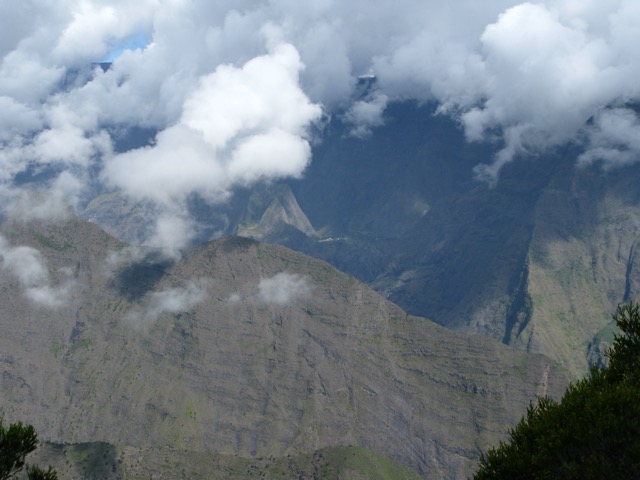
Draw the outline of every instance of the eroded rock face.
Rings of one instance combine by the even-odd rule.
[[[58,442],[102,441],[122,445],[169,446],[196,451],[213,451],[251,456],[315,450],[328,445],[360,445],[384,454],[432,478],[459,478],[469,474],[480,451],[495,443],[520,418],[530,401],[542,393],[557,395],[566,385],[566,379],[546,357],[518,353],[490,339],[451,332],[425,319],[408,315],[360,282],[325,263],[281,247],[234,236],[200,246],[177,259],[122,244],[89,223],[73,219],[62,225],[4,223],[2,233],[9,246],[30,246],[48,275],[32,286],[5,264],[0,279],[0,315],[3,331],[0,341],[4,417],[32,422],[42,438]],[[57,304],[38,301],[34,288],[57,296]]]
[[[237,234],[259,240],[267,239],[274,243],[278,243],[283,229],[290,228],[309,238],[317,238],[318,234],[305,214],[300,207],[289,186],[285,184],[267,186],[260,186],[255,188],[249,199],[243,219],[237,229]]]
[[[291,183],[298,202],[316,229],[332,239],[316,243],[285,240],[285,244],[327,261],[361,279],[410,313],[427,317],[451,329],[486,335],[522,350],[544,353],[564,365],[576,379],[587,373],[589,362],[599,362],[612,337],[611,316],[617,304],[638,298],[640,279],[636,248],[640,239],[640,190],[637,185],[640,169],[637,163],[615,169],[578,164],[584,146],[568,144],[521,156],[501,170],[498,184],[490,186],[473,179],[473,169],[478,164],[491,163],[499,145],[468,143],[453,121],[433,114],[433,106],[392,102],[384,113],[388,121],[365,140],[353,139],[341,132],[339,121],[333,121],[323,142],[314,148],[314,159],[302,180]]]
[[[391,101],[385,112],[386,122],[365,139],[352,137],[338,114],[319,133],[323,140],[313,144],[313,160],[301,179],[236,191],[228,204],[211,206],[195,200],[188,205],[197,227],[196,243],[235,233],[286,246],[327,261],[343,271],[352,274],[412,314],[424,316],[450,329],[485,335],[525,351],[544,353],[562,364],[576,379],[586,373],[590,362],[603,362],[602,355],[611,339],[610,317],[618,303],[638,298],[640,281],[636,247],[640,238],[640,191],[636,184],[640,169],[638,164],[605,170],[598,165],[577,166],[583,146],[571,144],[523,155],[503,168],[496,185],[488,185],[473,178],[474,166],[493,162],[500,144],[467,142],[458,124],[449,117],[435,114],[436,105]],[[115,192],[94,198],[82,214],[126,242],[142,243],[153,234],[154,207],[134,202]]]
[[[577,376],[581,376],[587,371],[589,363],[603,362],[603,355],[613,338],[614,328],[611,316],[618,304],[638,299],[640,272],[636,252],[640,237],[640,193],[637,187],[637,180],[640,169],[637,165],[604,173],[599,167],[582,168],[567,164],[555,174],[537,204],[534,219],[535,226],[528,255],[529,280],[526,287],[533,307],[530,317],[513,341],[514,346],[542,352],[560,362]]]

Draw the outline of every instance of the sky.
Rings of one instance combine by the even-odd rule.
[[[433,101],[439,114],[455,118],[469,142],[497,141],[498,150],[493,162],[475,167],[475,178],[494,186],[504,165],[519,158],[573,140],[582,146],[579,164],[599,163],[606,169],[630,164],[640,159],[640,120],[631,106],[640,100],[640,3],[635,0],[549,0],[535,3],[501,0],[349,0],[262,0],[148,0],[126,1],[49,0],[0,1],[0,202],[7,211],[29,204],[25,215],[50,219],[68,203],[78,208],[92,191],[120,191],[133,201],[147,202],[157,207],[156,226],[147,243],[175,247],[188,243],[193,221],[186,206],[194,194],[212,204],[227,201],[235,187],[252,185],[259,181],[301,177],[312,159],[313,128],[341,110],[355,137],[365,138],[384,122],[386,105],[397,100]],[[15,178],[47,170],[46,190],[51,194],[42,206],[26,200],[24,186]],[[133,126],[158,131],[151,144],[121,152],[116,146],[119,136]],[[361,75],[375,75],[378,89],[366,99],[353,98],[356,84]],[[96,63],[112,61],[106,71]]]

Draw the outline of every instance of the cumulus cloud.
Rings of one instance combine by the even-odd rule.
[[[149,241],[164,241],[166,225],[190,227],[187,200],[196,195],[209,202],[227,201],[234,187],[266,179],[301,176],[310,159],[309,128],[324,113],[345,112],[345,119],[353,125],[351,135],[363,137],[383,121],[387,102],[404,99],[437,102],[440,113],[456,117],[470,141],[498,141],[499,151],[493,164],[476,168],[477,177],[495,183],[503,166],[517,157],[579,137],[589,139],[589,152],[600,147],[602,159],[613,159],[611,145],[621,142],[607,130],[606,114],[638,100],[640,65],[635,47],[640,43],[640,4],[633,0],[595,1],[549,0],[533,3],[509,0],[439,2],[435,0],[311,1],[273,0],[168,1],[78,0],[26,0],[18,5],[0,4],[3,32],[0,44],[0,196],[3,205],[20,197],[15,177],[26,172],[46,172],[43,188],[63,192],[77,203],[104,189],[119,189],[133,199],[151,202],[158,207],[158,229]],[[118,136],[134,125],[159,132],[150,145],[129,145]],[[359,76],[371,71],[377,76],[377,92],[366,98],[355,97]],[[115,59],[108,70],[91,63],[110,57]],[[601,118],[585,130],[587,120],[599,114]],[[181,242],[188,242],[188,234],[180,232]],[[581,161],[591,161],[587,152]]]
[[[384,121],[383,114],[388,102],[388,97],[380,92],[375,92],[367,98],[363,100],[356,101],[347,111],[344,116],[345,121],[352,125],[349,135],[359,138],[365,138],[372,134],[372,128],[383,125]]]
[[[40,306],[51,309],[64,305],[67,301],[74,284],[69,281],[58,287],[52,287],[48,285],[44,285],[28,287],[25,290],[25,294],[31,301]]]
[[[170,214],[158,219],[157,231],[151,243],[165,244],[168,238],[176,245],[185,244],[189,237],[179,232],[189,231],[184,227],[188,223],[183,214],[187,200],[194,193],[212,202],[225,199],[233,187],[239,185],[246,186],[265,178],[299,177],[309,163],[311,151],[306,135],[307,126],[321,116],[320,106],[310,102],[298,85],[298,73],[303,67],[296,49],[291,44],[277,44],[271,48],[268,54],[253,58],[240,67],[221,65],[210,74],[201,77],[198,85],[184,101],[182,114],[178,122],[157,134],[154,145],[122,153],[107,160],[103,174],[105,182],[120,189],[134,199],[149,200],[162,205]]]
[[[154,145],[120,154],[108,160],[104,173],[106,180],[135,198],[150,199],[168,206],[184,202],[187,196],[195,192],[213,200],[224,197],[232,186],[239,184],[250,184],[262,177],[271,178],[300,175],[310,160],[310,146],[304,137],[306,127],[321,115],[320,107],[310,102],[298,85],[298,74],[302,66],[297,51],[290,44],[282,44],[275,47],[269,54],[251,59],[239,69],[230,65],[222,65],[209,75],[202,77],[198,87],[185,99],[182,115],[178,122],[158,134]]]
[[[258,297],[262,302],[280,305],[287,305],[307,295],[310,291],[310,286],[306,277],[286,272],[281,272],[270,278],[262,278],[258,286]]]
[[[121,268],[127,265],[145,261],[146,258],[155,253],[164,253],[162,252],[150,252],[149,249],[141,247],[137,245],[127,245],[120,249],[115,251],[110,251],[107,255],[105,260],[103,273],[107,276],[111,276],[116,269]],[[160,259],[164,259],[161,256]]]
[[[611,168],[640,162],[640,119],[635,111],[625,108],[605,109],[595,117],[594,123],[588,130],[589,137],[587,150],[578,158],[579,164],[583,165],[600,162],[607,168]]]
[[[150,14],[155,6],[155,2],[148,0],[140,0],[136,2],[104,2],[100,1],[88,2],[84,1],[72,3],[72,14],[58,38],[53,51],[55,58],[63,62],[83,60],[94,61],[102,57],[120,43],[127,40],[132,31],[149,28]]]
[[[136,329],[144,330],[150,328],[162,314],[175,314],[186,311],[201,302],[206,298],[208,283],[207,279],[199,279],[201,280],[189,282],[184,288],[176,288],[148,294],[143,300],[141,306],[133,309],[126,314],[123,320]]]
[[[233,305],[242,302],[247,302],[251,304],[260,303],[264,303],[281,306],[291,305],[301,298],[305,298],[311,291],[311,285],[308,277],[287,272],[281,272],[271,277],[261,278],[258,284],[247,284],[238,291],[231,294],[226,300],[228,304]]]
[[[476,170],[480,177],[495,179],[501,167],[519,154],[559,144],[573,137],[584,128],[587,120],[601,108],[637,97],[640,92],[638,85],[632,79],[640,70],[640,63],[629,52],[628,45],[639,41],[640,30],[629,28],[629,18],[640,19],[640,11],[634,2],[614,2],[606,8],[593,2],[586,2],[582,5],[569,1],[544,4],[523,3],[507,10],[499,16],[496,22],[487,26],[481,38],[482,46],[481,52],[486,82],[482,92],[484,97],[480,105],[464,111],[460,117],[470,140],[482,140],[487,130],[496,129],[501,130],[504,147],[498,154],[494,165],[481,167]],[[602,18],[608,18],[608,22],[602,22]]]
[[[74,187],[80,188],[76,180],[65,175],[61,175],[56,182],[63,184],[60,189],[54,188],[51,192],[45,193],[25,190],[20,192],[19,197],[11,204],[8,212],[12,219],[24,222],[38,221],[44,223],[57,223],[68,219],[72,213],[72,208],[68,198],[65,194],[65,191],[72,191]],[[68,181],[72,186],[64,185]]]
[[[31,247],[25,246],[11,246],[5,238],[0,235],[0,256],[2,269],[11,273],[17,278],[24,290],[25,296],[40,307],[54,308],[65,304],[73,286],[73,282],[69,271],[60,271],[61,276],[66,277],[66,281],[58,286],[52,286],[50,282],[50,274],[39,251]]]

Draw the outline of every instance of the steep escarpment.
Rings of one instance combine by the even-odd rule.
[[[527,290],[532,302],[532,319],[514,341],[516,345],[542,352],[559,361],[577,375],[581,375],[586,371],[589,361],[602,361],[601,356],[612,337],[611,314],[619,303],[638,299],[640,272],[635,254],[640,236],[640,194],[637,189],[638,167],[629,167],[615,171],[604,172],[597,167],[583,168],[570,164],[557,173],[537,205],[535,219],[535,228],[528,259],[530,272]]]
[[[388,108],[388,124],[377,129],[373,138],[363,141],[329,133],[326,142],[317,148],[308,176],[293,187],[299,203],[317,230],[331,233],[331,242],[290,242],[291,246],[325,259],[360,278],[411,313],[423,315],[451,329],[483,334],[525,351],[542,352],[560,362],[577,378],[586,374],[589,362],[601,362],[612,333],[610,318],[617,303],[637,299],[639,272],[637,258],[639,199],[637,164],[607,170],[598,165],[578,166],[581,147],[572,143],[519,158],[502,169],[498,183],[492,187],[473,180],[473,166],[491,161],[496,149],[466,142],[460,130],[448,120],[430,115],[429,107],[395,103]]]
[[[357,445],[388,456],[419,473],[435,478],[455,478],[469,474],[480,451],[497,441],[520,416],[533,398],[542,393],[558,394],[566,384],[565,376],[545,357],[518,353],[488,338],[451,332],[425,319],[408,315],[354,278],[341,273],[325,263],[283,248],[233,236],[197,247],[180,258],[168,258],[156,252],[127,247],[86,222],[73,219],[62,225],[5,223],[2,230],[7,242],[0,285],[0,315],[3,325],[1,368],[5,418],[29,420],[45,439],[57,442],[95,442],[227,453],[253,457],[312,451],[333,445]],[[27,279],[7,258],[19,254],[39,263],[46,272],[37,282]]]
[[[189,207],[197,221],[198,242],[234,232],[270,243],[278,243],[326,261],[361,280],[411,314],[427,317],[452,330],[482,334],[525,351],[541,352],[560,362],[577,378],[586,373],[590,361],[600,362],[611,335],[610,316],[618,302],[636,299],[640,273],[637,263],[638,215],[638,167],[630,166],[616,170],[603,170],[600,166],[576,167],[582,147],[570,144],[520,157],[502,168],[498,184],[491,186],[473,179],[474,166],[492,162],[500,145],[469,143],[454,120],[434,113],[435,106],[396,101],[387,107],[385,121],[369,138],[353,138],[338,116],[324,127],[322,141],[314,145],[313,159],[303,179],[236,192],[229,205],[211,207],[193,200]],[[110,194],[95,198],[82,213],[126,241],[141,241],[152,227],[145,205],[133,204],[120,194]]]

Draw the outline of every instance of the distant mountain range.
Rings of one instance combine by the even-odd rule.
[[[519,353],[489,338],[454,332],[422,318],[409,315],[362,283],[323,262],[282,247],[234,236],[193,248],[179,259],[154,250],[127,246],[86,221],[73,217],[65,222],[47,224],[8,219],[1,225],[3,274],[0,278],[0,317],[4,320],[0,343],[4,418],[32,422],[42,439],[59,444],[104,442],[122,453],[130,446],[148,451],[139,458],[159,458],[153,451],[214,452],[258,459],[311,453],[327,447],[353,445],[387,456],[419,474],[437,478],[460,478],[470,474],[481,451],[499,440],[536,396],[547,393],[557,397],[568,382],[562,370],[544,356]]]
[[[460,129],[448,118],[434,114],[432,107],[405,103],[390,105],[387,123],[365,141],[346,137],[338,122],[315,152],[314,161],[303,181],[291,184],[297,200],[315,228],[343,241],[330,244],[299,242],[294,236],[282,242],[328,261],[362,279],[411,313],[426,316],[451,329],[480,333],[528,351],[544,352],[579,377],[586,372],[589,361],[599,361],[611,335],[610,316],[618,303],[637,298],[640,273],[634,253],[640,234],[640,167],[635,166],[605,171],[599,166],[577,167],[578,146],[570,145],[516,160],[504,168],[495,189],[473,179],[473,166],[492,161],[492,146],[466,142]]]
[[[369,138],[352,138],[338,114],[324,129],[314,149],[313,160],[302,180],[237,191],[230,204],[217,207],[194,205],[192,209],[200,224],[200,242],[226,234],[238,234],[287,246],[325,260],[365,282],[412,314],[425,316],[448,328],[487,336],[526,351],[542,352],[566,367],[576,377],[586,373],[589,362],[600,362],[611,337],[610,315],[618,303],[637,297],[639,273],[635,253],[640,231],[639,187],[640,167],[634,166],[604,172],[600,166],[576,167],[579,148],[571,144],[514,161],[503,169],[495,189],[474,179],[473,166],[491,162],[499,145],[466,142],[461,129],[447,116],[435,114],[434,107],[407,102],[388,105],[385,126],[377,127]],[[148,206],[130,203],[118,193],[97,197],[82,214],[123,240],[135,242],[144,239]]]

